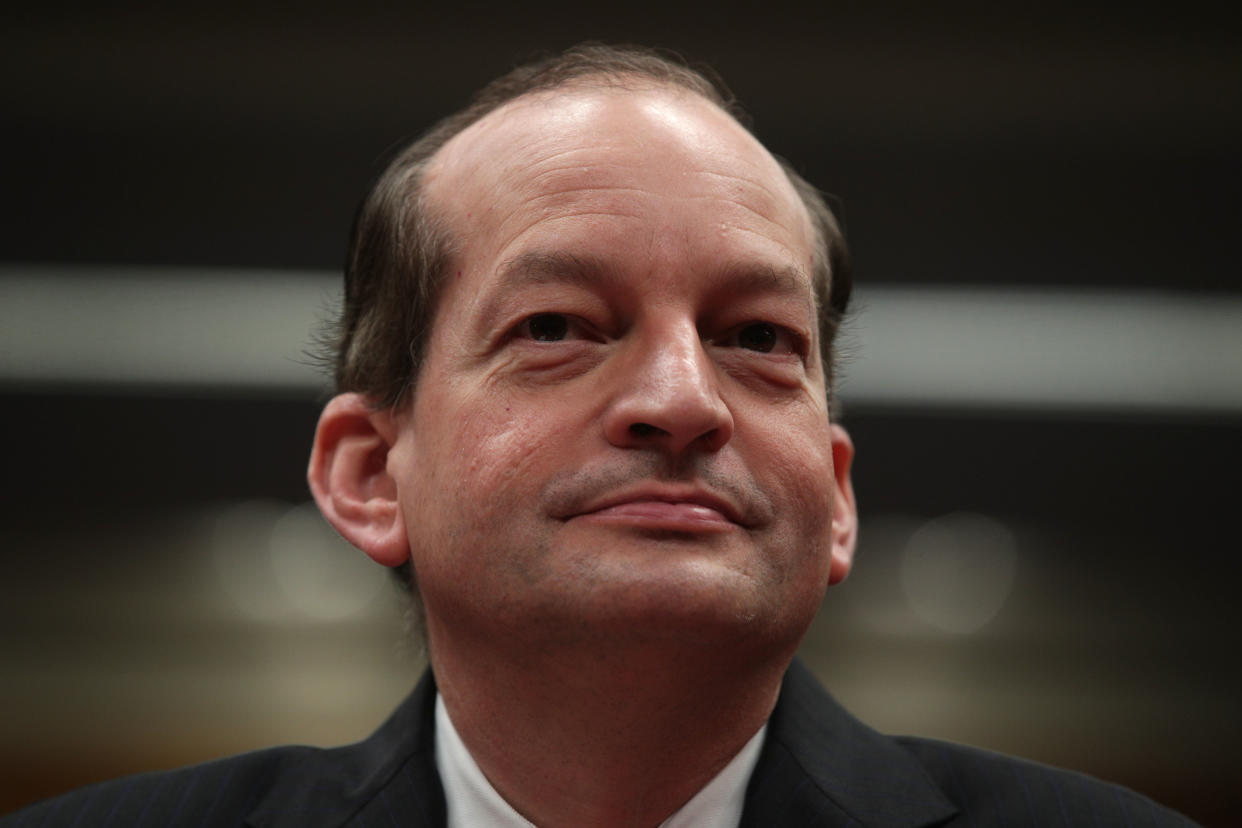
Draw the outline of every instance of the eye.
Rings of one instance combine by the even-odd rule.
[[[554,343],[584,341],[597,342],[602,341],[601,336],[597,329],[579,316],[553,312],[535,313],[524,319],[512,329],[511,336],[516,339],[537,343]]]
[[[792,355],[805,356],[806,344],[800,335],[782,325],[768,322],[757,321],[746,323],[733,329],[720,340],[719,344],[758,353],[781,355]]]
[[[779,331],[777,327],[769,323],[751,323],[738,330],[736,335],[738,346],[744,349],[767,353],[771,352],[777,345]]]
[[[553,313],[541,313],[533,316],[523,321],[518,329],[518,333],[526,336],[535,341],[542,342],[550,342],[563,341],[570,333],[570,321],[565,315]]]

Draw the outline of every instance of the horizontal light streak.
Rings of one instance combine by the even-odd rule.
[[[1056,410],[1242,413],[1242,294],[1200,295],[1153,291],[889,286],[862,288],[842,345],[846,355],[842,393],[845,403],[902,406],[1023,407]],[[89,386],[312,393],[323,390],[324,380],[306,356],[313,332],[339,301],[339,276],[331,273],[221,269],[0,265],[0,384],[7,386]]]

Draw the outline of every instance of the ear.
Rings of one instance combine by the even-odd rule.
[[[851,467],[854,454],[854,446],[846,430],[841,425],[831,424],[832,448],[835,484],[835,493],[832,526],[832,548],[829,575],[829,585],[840,583],[848,575],[852,565],[857,535],[858,513],[851,478]]]
[[[318,421],[308,471],[308,481],[315,500],[323,515],[342,536],[377,562],[390,567],[404,563],[410,556],[407,533],[398,500],[396,483],[387,470],[388,453],[395,443],[398,431],[391,410],[375,410],[360,394],[346,393],[335,397],[326,405]]]

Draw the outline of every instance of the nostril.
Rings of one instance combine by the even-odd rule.
[[[636,437],[648,437],[653,436],[662,432],[659,428],[648,423],[638,422],[630,425],[629,429],[632,435]]]

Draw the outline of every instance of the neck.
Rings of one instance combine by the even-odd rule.
[[[541,828],[589,825],[604,828],[657,827],[721,771],[766,721],[775,704],[783,672],[793,652],[759,666],[721,657],[719,650],[704,654],[666,651],[650,644],[566,654],[563,650],[544,656],[514,658],[493,650],[472,658],[470,649],[448,646],[431,631],[431,655],[437,683],[455,727],[477,764],[497,791],[521,814]]]

